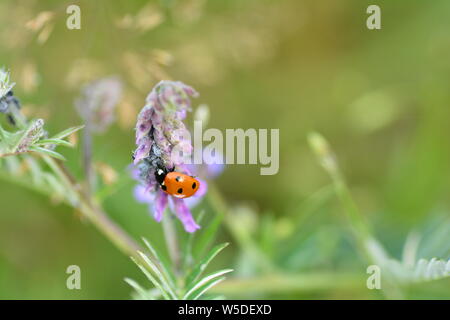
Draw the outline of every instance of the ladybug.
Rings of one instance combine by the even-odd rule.
[[[161,189],[168,194],[173,196],[177,198],[187,198],[192,196],[198,191],[200,184],[198,180],[191,176],[178,172],[174,171],[174,169],[170,170],[159,166],[155,171],[155,179],[159,184]]]

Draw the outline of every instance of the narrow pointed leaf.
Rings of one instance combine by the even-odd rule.
[[[37,142],[36,145],[61,145],[69,147],[74,147],[72,146],[74,145],[67,141],[59,139],[42,139]]]
[[[33,184],[40,186],[43,184],[43,171],[40,166],[38,162],[32,157],[28,155],[24,155],[24,158],[28,166]]]
[[[47,172],[46,171],[43,175],[44,180],[48,183],[47,188],[51,189],[51,196],[58,200],[63,199],[65,194],[67,194],[67,190],[63,184],[53,175]]]
[[[201,288],[209,283],[213,280],[226,274],[233,271],[233,269],[225,269],[213,273],[205,277],[193,285],[187,292],[184,296],[183,299],[191,299],[193,294]]]
[[[151,253],[159,263],[161,267],[161,271],[165,277],[172,287],[175,287],[175,278],[174,276],[170,270],[170,268],[168,268],[166,263],[162,257],[146,238],[142,238],[143,241]]]
[[[84,128],[84,125],[79,125],[81,126],[77,126],[69,128],[57,134],[50,138],[51,139],[58,139],[60,140]]]
[[[144,288],[140,286],[137,282],[132,279],[128,278],[125,278],[124,281],[128,283],[144,300],[154,300],[147,292]]]
[[[207,291],[214,286],[223,281],[227,278],[224,277],[222,277],[208,283],[199,290],[192,298],[192,300],[197,300]]]
[[[131,258],[134,263],[139,267],[144,274],[152,283],[161,293],[163,297],[167,300],[170,300],[170,298],[168,294],[161,284],[156,279],[150,272],[133,258]]]
[[[224,243],[218,245],[211,249],[205,257],[194,267],[192,271],[188,276],[186,280],[188,286],[189,286],[198,279],[207,267],[210,262],[226,247],[227,247],[229,243]]]
[[[65,161],[66,159],[60,154],[52,150],[37,146],[32,146],[31,145],[30,150],[33,151],[44,154],[51,157],[59,159]]]
[[[172,299],[176,300],[178,299],[172,287],[165,277],[163,275],[158,267],[143,253],[139,251],[138,252],[138,253],[152,270],[161,282],[165,289],[171,296]]]
[[[0,123],[0,141],[3,141],[7,139],[9,134],[7,131],[5,131],[1,125]]]

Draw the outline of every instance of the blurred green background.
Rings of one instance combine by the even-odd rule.
[[[230,298],[382,298],[380,292],[365,288],[366,267],[354,248],[339,206],[332,195],[311,204],[311,195],[330,183],[305,141],[307,133],[314,129],[326,136],[336,154],[357,203],[376,231],[376,235],[394,257],[399,258],[405,238],[411,230],[416,230],[426,238],[419,249],[423,257],[449,259],[450,117],[450,1],[436,1],[288,0],[252,0],[80,1],[82,23],[81,30],[67,30],[65,9],[71,2],[1,0],[0,5],[0,64],[11,70],[16,92],[29,116],[45,118],[48,131],[54,132],[82,123],[72,105],[84,83],[104,76],[118,75],[124,83],[124,95],[117,111],[117,123],[104,134],[95,138],[95,162],[109,164],[120,176],[126,176],[134,144],[134,122],[148,92],[161,79],[181,80],[201,92],[194,105],[205,103],[210,107],[210,128],[280,128],[280,170],[276,176],[260,176],[258,166],[230,165],[215,182],[218,191],[265,255],[300,286],[263,277],[267,274],[258,262],[246,258],[246,240],[237,239],[231,222],[222,227],[218,238],[232,242],[215,264],[235,267],[236,271],[226,296]],[[129,299],[131,290],[122,278],[131,277],[146,283],[137,268],[95,229],[70,209],[13,183],[0,180],[0,299]],[[161,226],[150,217],[145,205],[138,204],[132,196],[133,182],[124,177],[105,202],[105,211],[135,237],[145,236],[163,247]],[[407,298],[450,298],[449,279],[407,289]],[[382,30],[366,29],[366,7],[376,2],[382,9]],[[65,269],[72,264],[80,265],[82,273],[82,290],[67,290]],[[68,159],[67,165],[82,177],[79,149],[62,151]],[[238,282],[248,277],[275,284],[270,289],[258,291],[258,283],[253,289]],[[302,287],[302,274],[323,272],[330,277]],[[43,10],[53,13],[42,27],[36,29],[36,19]],[[338,280],[341,274],[363,278],[359,280]],[[211,209],[207,199],[195,212]]]

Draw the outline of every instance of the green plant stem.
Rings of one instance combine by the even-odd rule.
[[[125,254],[134,258],[138,261],[143,262],[141,257],[136,251],[144,251],[122,228],[111,220],[108,216],[94,200],[90,193],[86,193],[62,162],[53,158],[46,156],[41,156],[50,168],[60,179],[65,186],[68,193],[66,196],[66,202],[76,208],[100,231],[115,245]],[[27,126],[27,121],[16,106],[11,106],[11,113],[18,127],[22,129]]]
[[[89,195],[95,192],[95,174],[93,169],[92,160],[92,139],[91,120],[86,120],[85,127],[83,131],[83,140],[82,144],[83,154],[83,165],[86,182],[86,191]]]
[[[144,251],[120,226],[115,223],[99,208],[89,206],[89,205],[84,204],[79,208],[85,215],[89,217],[90,221],[125,254],[141,261],[137,254],[137,251]]]
[[[353,198],[353,197],[343,176],[339,170],[335,172],[331,172],[331,176],[338,197],[350,223],[356,240],[356,245],[362,257],[370,264],[380,264],[381,262],[380,258],[374,255],[372,250],[368,247],[374,244],[378,244],[367,222],[361,213]],[[389,275],[384,279],[388,279],[383,287],[382,291],[386,298],[391,299],[403,299],[403,295],[401,289],[393,282],[389,280]]]
[[[58,177],[59,176],[68,189],[72,192],[78,202],[76,207],[108,238],[123,252],[129,256],[131,256],[141,262],[141,259],[137,251],[143,251],[143,249],[121,228],[109,218],[95,201],[78,185],[73,177],[61,161],[45,156],[44,159],[49,165]]]
[[[102,233],[117,247],[125,254],[133,257],[138,261],[142,262],[142,258],[137,253],[138,250],[144,252],[143,248],[136,243],[123,229],[111,220],[101,207],[86,195],[79,184],[75,180],[61,161],[51,158],[47,156],[43,156],[44,160],[49,166],[52,171],[61,179],[68,191],[66,195],[65,203],[76,208]],[[0,179],[5,180],[11,183],[15,183],[21,186],[46,196],[52,195],[45,190],[36,187],[28,181],[2,173]]]
[[[11,156],[15,156],[27,153],[30,153],[35,152],[30,150],[31,151],[21,152],[16,152],[6,153],[0,154],[0,158],[3,158]]]
[[[318,157],[319,161],[331,178],[337,196],[341,203],[344,212],[347,218],[349,225],[353,232],[355,240],[356,246],[361,255],[365,259],[367,263],[380,265],[386,260],[387,255],[382,247],[375,238],[369,224],[364,217],[355,202],[353,198],[344,176],[339,167],[334,154],[325,138],[317,133],[311,133],[308,138],[311,147]],[[400,288],[394,283],[387,281],[387,285],[383,285],[383,292],[387,298],[401,298],[402,294]]]
[[[166,244],[173,267],[176,275],[180,275],[181,260],[180,245],[179,247],[178,239],[175,226],[173,222],[173,216],[166,211],[163,217],[163,222],[162,220],[163,225],[164,233]]]
[[[368,251],[366,246],[371,237],[371,232],[367,222],[366,222],[359,209],[354,201],[350,191],[346,182],[343,176],[337,169],[335,172],[330,172],[330,174],[336,193],[340,201],[351,227],[356,240],[357,245],[361,253],[364,257],[370,261],[372,260],[370,253]]]

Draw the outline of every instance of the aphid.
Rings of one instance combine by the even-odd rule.
[[[155,172],[155,176],[156,180],[159,184],[162,190],[168,194],[178,198],[187,198],[192,196],[196,193],[199,188],[200,184],[198,180],[191,176],[178,172],[174,171],[173,169],[169,171],[165,168],[159,166]]]

